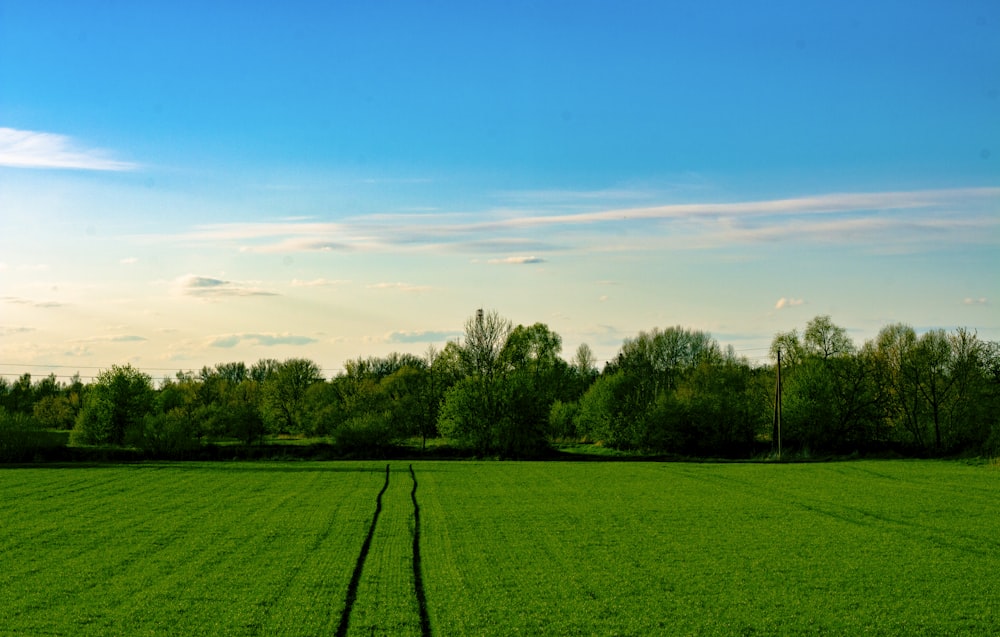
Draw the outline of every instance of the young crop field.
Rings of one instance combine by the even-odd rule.
[[[355,562],[371,520],[374,497],[384,481],[384,465],[216,464],[14,469],[0,470],[3,498],[0,510],[0,634],[125,635],[177,635],[332,634],[338,625]]]
[[[381,464],[373,462],[183,463],[0,469],[0,635],[371,635],[560,635],[995,634],[1000,621],[1000,472],[992,467],[928,461],[864,461],[818,464],[679,464],[597,461],[534,463],[441,461]]]
[[[995,634],[1000,621],[1000,472],[986,468],[939,462],[856,462],[802,465],[744,465],[611,463],[434,465],[423,468],[424,562],[431,625],[449,634],[851,634]]]

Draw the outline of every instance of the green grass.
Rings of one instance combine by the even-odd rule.
[[[383,507],[377,524],[350,620],[351,634],[365,635],[376,634],[420,637],[419,608],[418,608],[411,565],[412,555],[413,506],[410,497],[412,481],[405,464],[397,464],[391,475],[389,486],[383,497]]]
[[[1000,621],[1000,473],[991,466],[932,461],[865,461],[813,464],[699,464],[591,461],[538,463],[437,461],[413,463],[420,484],[422,573],[431,627],[438,635],[586,634],[610,635],[995,634]],[[333,635],[340,619],[349,583],[385,478],[384,463],[345,462],[216,463],[0,469],[0,635]],[[421,634],[412,567],[413,509],[406,463],[394,463],[352,611],[349,634]]]
[[[0,634],[127,635],[152,634],[189,635],[298,635],[331,633],[339,618],[355,559],[371,518],[373,495],[382,484],[382,474],[364,465],[251,464],[221,463],[78,468],[11,469],[0,471],[3,499],[0,509]]]
[[[818,465],[742,465],[613,463],[421,465],[427,594],[432,622],[444,634],[931,634],[995,634],[1000,606],[1000,478],[983,468],[936,462],[856,462]]]

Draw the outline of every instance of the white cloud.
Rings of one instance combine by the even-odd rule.
[[[988,305],[988,300],[986,297],[982,297],[976,298],[968,297],[963,300],[963,305],[974,306],[983,306]]]
[[[110,335],[106,336],[102,336],[92,337],[80,340],[81,343],[134,343],[147,341],[148,339],[144,337],[136,335]]]
[[[385,340],[390,343],[438,343],[456,339],[462,337],[462,332],[454,331],[395,331],[386,335]]]
[[[0,301],[17,305],[22,305],[39,308],[57,308],[65,306],[61,303],[52,301],[37,301],[16,297],[0,297]]]
[[[250,283],[236,282],[211,277],[188,274],[178,278],[174,283],[179,292],[184,295],[205,298],[263,296],[276,296],[276,293],[263,290]]]
[[[786,215],[827,214],[851,212],[912,209],[954,204],[957,200],[978,199],[995,199],[1000,196],[1000,188],[970,188],[964,189],[867,193],[836,193],[797,198],[740,202],[679,204],[638,208],[625,208],[576,214],[517,217],[481,223],[480,226],[501,227],[519,227],[644,220],[683,219],[697,217],[723,218]]]
[[[92,355],[92,351],[88,346],[84,345],[76,345],[67,350],[63,354],[64,356],[71,357],[88,357]]]
[[[774,309],[779,310],[788,307],[792,307],[799,306],[804,304],[804,300],[800,299],[781,297],[775,304]]]
[[[576,190],[555,189],[551,190],[524,190],[504,191],[495,194],[498,198],[517,204],[555,208],[564,207],[593,203],[600,205],[612,205],[616,202],[651,200],[663,191],[652,189],[617,189],[595,190]]]
[[[250,253],[447,250],[479,255],[495,264],[542,263],[545,254],[556,250],[621,251],[635,252],[669,249],[708,249],[737,244],[788,242],[815,244],[845,243],[890,251],[911,251],[916,245],[937,249],[943,241],[951,245],[993,242],[1000,224],[993,207],[1000,196],[1000,188],[969,188],[965,189],[859,193],[831,193],[797,198],[580,210],[583,206],[569,206],[567,213],[541,214],[534,208],[492,210],[473,213],[369,215],[330,222],[290,220],[203,225],[172,237],[150,236],[147,240],[221,244]],[[502,257],[511,253],[530,256]]]
[[[339,252],[351,250],[351,246],[337,241],[309,238],[292,238],[275,243],[266,245],[244,246],[240,248],[240,252],[251,253],[268,254],[298,252]]]
[[[100,149],[80,148],[67,136],[45,132],[0,128],[0,166],[27,168],[96,170],[101,171],[126,171],[136,169],[136,164],[113,159],[107,151]]]
[[[294,279],[290,282],[293,287],[332,287],[350,284],[350,280],[334,280],[321,278],[310,280],[304,280]]]
[[[432,289],[430,286],[422,285],[416,285],[400,282],[380,282],[382,283],[371,284],[367,286],[370,289],[390,290],[394,289],[406,292],[423,292]]]
[[[534,256],[511,256],[511,257],[491,259],[487,263],[494,264],[510,264],[515,265],[544,263],[545,259]]]
[[[20,334],[27,333],[35,331],[35,329],[30,327],[16,326],[0,326],[0,336],[3,336],[15,334]]]
[[[120,259],[119,263],[123,265],[133,265],[139,262],[139,259],[136,257],[129,257]]]
[[[269,347],[283,345],[293,345],[298,346],[312,344],[318,342],[315,338],[284,333],[279,334],[273,333],[240,333],[213,337],[209,343],[210,347],[225,348],[231,348],[244,342],[249,342],[260,346]]]

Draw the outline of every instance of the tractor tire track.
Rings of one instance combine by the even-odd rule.
[[[411,463],[409,470],[413,484],[411,492],[411,498],[413,505],[414,524],[413,529],[412,561],[414,586],[420,617],[421,633],[423,637],[430,637],[432,633],[427,609],[426,596],[422,578],[420,547],[420,510],[416,495],[418,483]]]
[[[389,486],[390,466],[386,464],[386,474],[384,484],[376,499],[376,508],[366,537],[362,545],[345,597],[345,603],[336,632],[337,637],[346,637],[352,609],[357,596],[357,592],[365,562],[368,555],[382,506],[382,498]]]

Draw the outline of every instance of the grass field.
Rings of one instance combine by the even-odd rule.
[[[385,465],[373,462],[193,463],[0,469],[0,635],[232,635],[423,634],[418,598],[423,595],[431,632],[438,635],[585,634],[611,635],[928,634],[995,635],[1000,624],[1000,472],[993,467],[929,461],[864,461],[816,464],[670,464],[627,462],[476,463],[413,462],[420,513],[420,584],[413,571],[413,482],[406,463],[393,463],[387,479]]]

